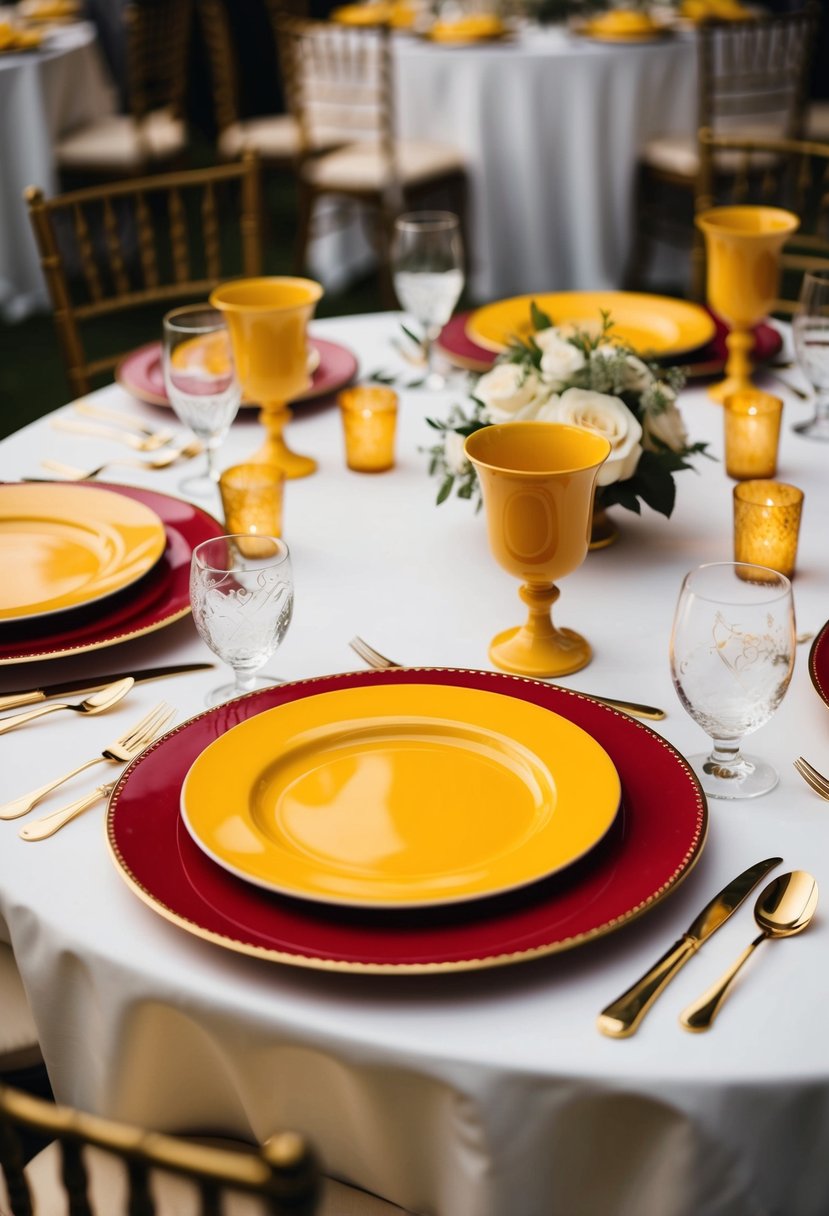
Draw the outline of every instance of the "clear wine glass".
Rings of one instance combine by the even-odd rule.
[[[207,463],[205,474],[186,478],[179,484],[183,492],[196,497],[215,496],[218,478],[214,455],[223,441],[237,413],[241,398],[241,390],[235,367],[228,330],[222,313],[205,303],[175,309],[164,316],[163,371],[166,391],[173,409],[180,421],[190,428],[205,446]]]
[[[394,286],[400,305],[422,329],[427,372],[425,382],[429,389],[445,388],[445,379],[433,369],[434,343],[444,326],[450,319],[464,287],[464,255],[458,215],[444,211],[423,211],[403,214],[396,219],[391,251],[391,262]]]
[[[794,426],[793,430],[810,438],[829,441],[829,270],[805,272],[800,292],[798,310],[793,320],[793,330],[795,349],[801,369],[815,391],[815,413],[812,419]]]
[[[288,547],[282,539],[245,534],[219,537],[202,543],[194,549],[191,566],[190,594],[194,621],[199,634],[214,653],[232,667],[235,681],[212,690],[206,699],[207,705],[213,706],[261,687],[267,687],[279,682],[278,678],[258,675],[259,670],[280,645],[291,621],[293,606],[293,577]]]
[[[785,576],[761,566],[744,563],[714,563],[700,566],[685,577],[676,610],[671,639],[671,669],[675,687],[685,710],[712,737],[713,749],[709,754],[688,757],[706,794],[721,799],[747,799],[767,792],[776,786],[779,776],[769,763],[741,752],[741,739],[766,723],[780,704],[791,679],[795,649],[795,626],[791,584]]]

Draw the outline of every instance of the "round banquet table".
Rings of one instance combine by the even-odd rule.
[[[48,195],[55,194],[58,185],[53,150],[56,141],[71,130],[115,111],[115,97],[99,54],[94,25],[85,21],[51,28],[45,33],[42,48],[35,52],[0,55],[0,279],[0,312],[5,320],[17,320],[36,310],[47,308],[47,295],[23,197],[24,189],[35,184]]]
[[[798,778],[791,761],[801,754],[829,770],[829,712],[810,683],[806,646],[799,646],[792,685],[775,717],[751,742],[781,773],[777,790],[747,804],[711,803],[708,840],[688,878],[633,924],[568,952],[488,971],[408,977],[325,973],[247,957],[187,933],[143,904],[122,880],[108,853],[100,805],[43,844],[21,842],[15,822],[0,822],[0,920],[16,953],[57,1098],[107,1115],[175,1130],[199,1128],[259,1140],[281,1125],[297,1126],[316,1142],[328,1170],[415,1211],[443,1216],[541,1216],[824,1216],[829,1206],[824,1150],[829,1134],[829,1048],[824,1024],[829,995],[829,926],[824,912],[804,935],[763,948],[708,1035],[689,1036],[678,1026],[677,1014],[718,976],[755,934],[750,898],[665,991],[636,1035],[621,1042],[598,1034],[595,1015],[665,952],[710,897],[749,864],[779,854],[786,868],[808,868],[829,891],[829,820],[825,806]],[[395,471],[370,477],[345,470],[337,411],[329,401],[298,407],[290,429],[294,447],[319,457],[319,473],[286,487],[286,532],[295,560],[296,614],[270,669],[288,680],[354,669],[347,641],[357,631],[381,650],[412,665],[487,668],[487,643],[497,630],[520,619],[517,586],[489,557],[483,518],[458,499],[436,508],[423,450],[432,441],[424,417],[444,414],[463,392],[461,384],[440,395],[403,387]],[[731,557],[731,485],[722,468],[721,410],[695,387],[680,399],[691,436],[710,442],[712,456],[679,476],[674,518],[620,513],[621,539],[563,580],[557,620],[581,627],[596,648],[593,664],[565,682],[575,688],[661,704],[669,713],[659,732],[686,755],[706,742],[672,691],[667,655],[672,614],[682,574],[697,563]],[[141,685],[104,717],[86,720],[64,714],[0,738],[3,797],[14,796],[92,755],[163,697],[176,707],[180,722],[199,712],[216,671]],[[826,451],[790,430],[809,408],[787,393],[779,474],[807,491],[795,590],[800,631],[817,631],[829,615],[829,572],[825,539]],[[0,668],[0,692],[57,679],[209,657],[188,617],[152,635],[70,659]],[[110,442],[57,433],[46,418],[0,443],[0,477],[38,475],[38,460],[50,454],[80,465],[117,454]],[[353,348],[365,375],[382,368],[412,377],[391,348],[400,317],[388,315],[316,322],[313,332]],[[246,411],[235,424],[220,457],[229,465],[258,445],[260,427]],[[112,470],[112,478],[174,493],[181,471]],[[158,422],[169,414],[137,403],[113,385],[96,400]],[[48,810],[83,792],[90,779],[48,800]]]
[[[696,54],[694,33],[683,32],[656,41],[626,45],[597,42],[570,32],[563,26],[540,27],[527,24],[509,41],[451,47],[400,34],[393,41],[398,135],[452,144],[464,154],[468,175],[469,290],[478,301],[535,291],[612,289],[621,286],[632,239],[635,165],[643,142],[658,135],[693,135],[696,106]],[[362,269],[368,250],[360,229],[353,225],[344,239],[336,233],[320,236],[310,251],[315,275],[337,287],[350,266]],[[681,278],[684,269],[671,266],[670,273]]]

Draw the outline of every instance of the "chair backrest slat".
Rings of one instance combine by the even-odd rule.
[[[252,277],[262,272],[262,220],[258,157],[249,151],[242,162],[83,189],[48,200],[35,188],[26,192],[27,203],[52,303],[61,351],[74,397],[90,391],[92,375],[116,360],[86,358],[80,324],[128,309],[204,298],[217,283],[242,273]],[[220,210],[223,200],[237,215],[241,248],[241,266],[233,242],[221,241]],[[74,238],[69,247],[67,233]]]
[[[69,1216],[93,1216],[89,1198],[89,1181],[80,1143],[73,1140],[61,1140],[61,1177],[68,1200]]]

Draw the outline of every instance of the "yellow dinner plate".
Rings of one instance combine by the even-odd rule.
[[[288,895],[321,902],[382,908],[439,905],[475,899],[525,886],[575,862],[600,841],[614,820],[620,803],[620,781],[610,756],[585,731],[546,709],[499,693],[423,682],[344,688],[284,704],[244,721],[207,747],[190,768],[180,794],[183,819],[194,840],[218,865],[255,884]]]
[[[162,522],[151,509],[127,496],[97,488],[76,485],[0,484],[0,567],[8,573],[0,585],[0,622],[26,620],[84,605],[103,598],[137,581],[155,565],[165,549],[166,535]]]
[[[470,13],[453,20],[440,20],[434,23],[427,33],[427,38],[436,42],[463,44],[478,41],[496,40],[504,37],[507,32],[507,28],[501,19],[492,14],[474,14]]]
[[[715,335],[715,323],[701,306],[669,297],[623,292],[564,292],[552,294],[528,294],[492,303],[473,312],[467,323],[467,334],[471,340],[488,350],[501,352],[516,338],[526,339],[532,331],[531,306],[532,301],[558,326],[568,326],[595,333],[600,331],[603,311],[609,313],[614,324],[610,335],[627,343],[643,356],[661,358],[687,352],[706,344]]]

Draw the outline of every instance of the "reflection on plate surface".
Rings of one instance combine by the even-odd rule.
[[[547,710],[498,693],[425,684],[342,689],[293,702],[253,718],[224,735],[197,758],[182,789],[182,814],[195,840],[220,865],[259,885],[297,897],[358,906],[417,907],[475,899],[527,885],[562,869],[588,852],[606,833],[618,811],[620,790],[616,769],[604,749],[583,730]]]
[[[164,551],[166,541],[163,523],[147,505],[100,488],[32,483],[0,485],[0,566],[10,575],[0,583],[0,622],[26,621],[96,602],[138,581],[154,566]]]
[[[673,298],[626,292],[563,292],[552,294],[529,294],[495,302],[473,312],[467,323],[467,333],[473,342],[486,349],[500,352],[515,338],[526,340],[532,331],[531,306],[533,302],[559,327],[569,327],[597,335],[602,330],[602,312],[609,313],[613,324],[611,335],[628,344],[643,357],[663,357],[695,349],[710,341],[715,332],[714,320],[702,306]]]
[[[418,669],[347,674],[285,684],[228,702],[175,728],[129,767],[112,796],[107,814],[108,838],[115,865],[133,892],[159,914],[191,934],[229,950],[300,967],[360,973],[415,974],[470,970],[521,962],[578,946],[619,929],[663,900],[690,871],[701,852],[707,829],[707,806],[691,768],[668,742],[640,722],[580,695],[535,681],[494,672]],[[205,748],[233,727],[267,709],[342,688],[422,684],[424,679],[447,688],[462,687],[501,693],[556,713],[583,728],[607,751],[622,781],[622,809],[605,838],[582,860],[546,880],[501,896],[433,908],[382,910],[335,907],[278,895],[241,880],[213,862],[193,841],[179,814],[181,787],[188,770]]]

